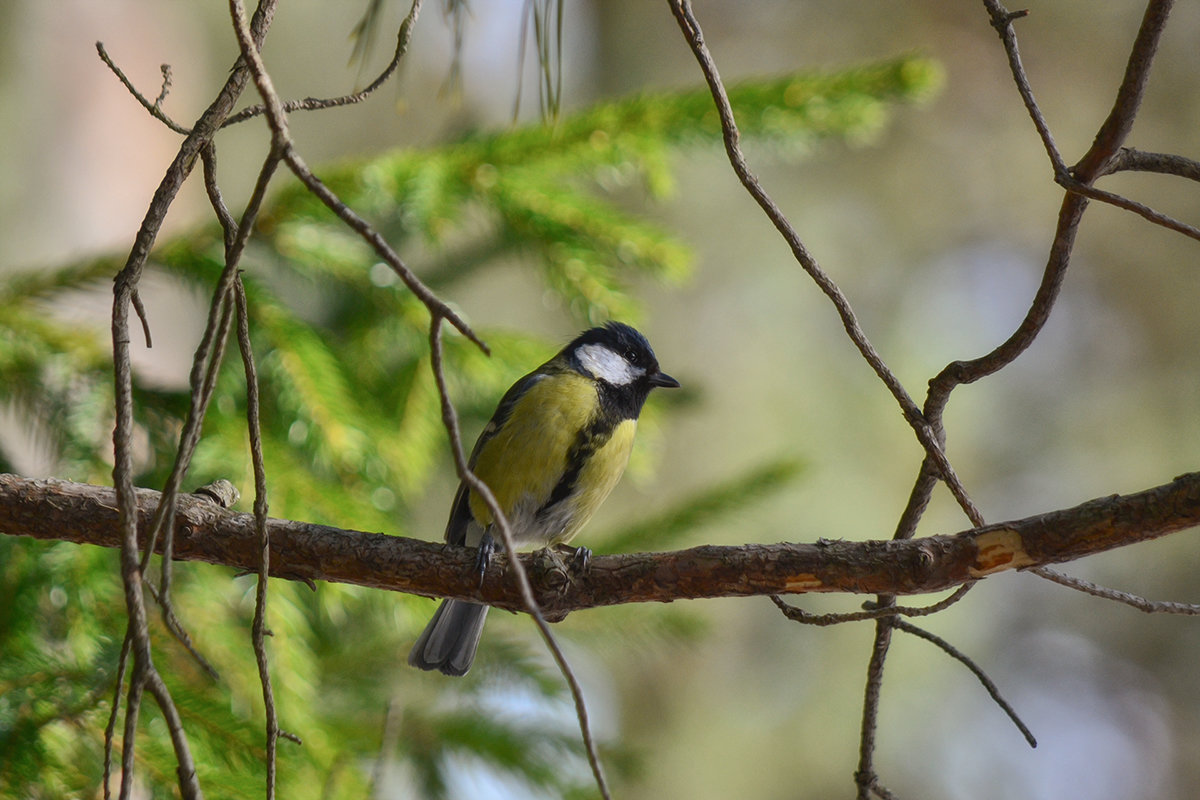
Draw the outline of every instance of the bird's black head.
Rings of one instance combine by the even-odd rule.
[[[597,381],[601,389],[601,395],[607,401],[619,404],[629,416],[636,417],[650,390],[656,387],[672,388],[680,385],[677,380],[661,371],[652,348],[644,336],[632,327],[618,322],[610,322],[602,327],[592,328],[582,333],[563,350],[573,369]]]

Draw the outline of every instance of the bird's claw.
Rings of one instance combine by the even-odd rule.
[[[496,545],[493,536],[489,533],[484,533],[479,543],[475,569],[478,576],[479,587],[483,585],[487,568],[496,549]]]
[[[569,559],[565,564],[559,561],[559,565],[563,570],[578,574],[586,570],[590,563],[592,552],[589,548],[583,546],[573,547],[563,544],[555,545],[553,552],[557,555],[566,555]]]
[[[589,548],[582,546],[576,548],[574,553],[571,558],[571,566],[577,572],[581,572],[586,571],[590,564],[592,552]]]

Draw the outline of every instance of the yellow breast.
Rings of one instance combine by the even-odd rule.
[[[549,520],[535,520],[536,513],[546,503],[568,467],[568,456],[578,434],[594,419],[599,401],[594,382],[570,371],[549,376],[535,383],[518,399],[500,431],[478,452],[473,471],[491,488],[520,542],[541,545],[568,541],[593,514],[618,481],[628,460],[636,427],[634,419],[618,423],[609,438],[591,455],[575,482],[576,491]],[[481,498],[472,492],[470,506],[473,517],[484,526],[492,524],[492,516]]]
[[[579,489],[573,499],[573,514],[570,525],[554,543],[569,541],[593,515],[618,482],[629,460],[636,429],[636,420],[626,419],[617,425],[608,441],[594,453],[581,473],[577,485]]]

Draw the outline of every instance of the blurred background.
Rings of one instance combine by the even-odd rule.
[[[747,142],[751,167],[850,300],[867,334],[919,403],[927,380],[950,360],[981,355],[1006,338],[1021,320],[1041,277],[1061,195],[981,3],[762,1],[746,4],[696,3],[696,12],[725,81],[856,64],[916,51],[941,63],[945,85],[928,103],[902,107],[868,143],[822,143],[801,155]],[[845,336],[836,314],[735,179],[720,148],[706,144],[670,153],[675,189],[659,200],[628,189],[617,200],[684,240],[695,254],[690,278],[679,284],[637,281],[644,331],[692,399],[652,415],[649,455],[579,540],[605,553],[604,535],[764,463],[788,457],[804,464],[797,478],[739,513],[693,529],[679,545],[890,538],[917,472],[921,452],[896,405]],[[1018,573],[988,579],[952,610],[921,622],[984,666],[1040,740],[1032,751],[968,672],[923,642],[899,636],[888,664],[881,711],[879,773],[888,787],[909,798],[1174,798],[1200,793],[1200,705],[1193,667],[1200,655],[1200,628],[1187,619],[1144,615]],[[1060,301],[1038,342],[1009,369],[955,393],[947,412],[948,454],[989,522],[1024,516],[1162,483],[1200,464],[1200,251],[1196,243],[1108,206],[1087,211]],[[619,797],[852,797],[864,677],[873,628],[866,624],[817,629],[787,623],[765,597],[622,609],[619,630],[588,636],[606,610],[577,613],[559,626],[583,681],[599,733],[633,763],[617,780]],[[223,79],[237,51],[223,4],[16,0],[0,9],[0,271],[39,270],[105,254],[123,258],[178,139],[140,109],[95,55],[97,39],[147,96],[157,94],[160,62],[174,66],[167,112],[192,121]],[[293,117],[293,134],[311,166],[443,142],[513,124],[523,1],[475,3],[462,21],[461,81],[451,81],[455,28],[437,3],[424,9],[400,75],[362,106]],[[1082,155],[1109,109],[1143,10],[1139,3],[1035,2],[1017,28],[1030,81],[1068,164]],[[664,2],[566,2],[562,42],[563,114],[638,91],[700,87],[701,75]],[[363,84],[387,61],[404,4],[384,4],[378,43],[363,65],[350,60],[362,4],[297,0],[281,7],[264,54],[284,97],[339,95]],[[1167,30],[1130,146],[1196,157],[1200,149],[1200,6],[1180,3]],[[483,330],[510,330],[546,341],[546,354],[582,325],[525,272],[502,265],[455,284],[448,298]],[[459,708],[467,695],[478,713],[547,721],[573,734],[568,700],[541,698],[486,674],[470,689],[402,667],[407,641],[400,635],[370,658],[395,669],[373,676],[400,696],[422,695],[431,709]],[[1197,603],[1195,534],[1186,533],[1069,565],[1069,573],[1153,598]],[[207,301],[150,275],[145,293],[157,341],[139,368],[160,386],[184,386]],[[262,125],[230,129],[220,141],[222,189],[233,206],[245,200],[268,142]],[[1124,174],[1102,184],[1188,222],[1200,221],[1200,193],[1180,178]],[[16,409],[0,409],[0,441],[18,473],[70,477]],[[449,797],[542,796],[476,758],[451,762]],[[406,517],[403,533],[438,539],[454,484],[443,456],[439,476]],[[202,184],[193,178],[171,211],[164,239],[209,224]],[[487,635],[523,658],[543,659],[527,621],[494,613]],[[102,331],[111,298],[104,287],[56,310]],[[970,526],[941,490],[919,532],[950,533]],[[376,596],[406,634],[417,631],[432,602]],[[407,796],[420,777],[399,757],[376,786],[381,796]],[[521,120],[537,120],[535,58],[526,56]],[[862,597],[796,597],[813,612],[857,609]],[[386,704],[364,702],[365,735],[378,738]],[[578,756],[563,757],[562,768],[587,779]],[[675,615],[669,636],[657,628],[659,614]],[[341,640],[351,669],[357,643]]]

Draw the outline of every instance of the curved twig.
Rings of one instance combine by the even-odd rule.
[[[1036,738],[1010,705],[1000,693],[998,688],[985,672],[971,659],[944,639],[934,634],[901,619],[895,619],[892,623],[895,628],[930,642],[968,668],[978,679],[994,702],[999,706],[1017,727],[1032,748],[1036,748],[1037,744]]]
[[[772,601],[788,619],[800,623],[821,627],[867,620],[873,620],[895,616],[918,617],[931,615],[942,611],[963,599],[976,583],[970,582],[960,586],[952,594],[941,600],[928,606],[917,607],[892,605],[878,606],[873,603],[864,604],[864,610],[859,612],[815,614],[787,603],[778,595],[769,595]]]
[[[886,364],[862,329],[848,300],[836,283],[825,273],[781,210],[767,193],[750,169],[739,144],[740,135],[729,99],[715,63],[705,43],[703,33],[687,0],[670,0],[671,9],[701,69],[713,97],[720,121],[725,148],[733,170],[745,188],[787,242],[796,260],[833,304],[851,341],[896,400],[903,414],[959,504],[973,524],[983,524],[983,517],[972,501],[942,449],[939,438],[898,378]]]
[[[1133,148],[1123,147],[1107,165],[1104,174],[1111,174],[1121,171],[1139,171],[1173,175],[1200,182],[1200,162],[1180,155],[1141,151]]]
[[[283,112],[322,110],[360,103],[373,93],[389,79],[398,67],[407,51],[411,41],[412,33],[421,5],[421,0],[414,0],[409,13],[402,22],[398,31],[396,49],[390,62],[380,74],[366,87],[356,92],[332,98],[308,98],[283,102],[282,106]],[[259,103],[248,107],[230,116],[221,127],[227,127],[267,113],[267,104]]]
[[[119,67],[112,60],[102,42],[97,41],[95,46],[99,56],[135,99],[153,116],[173,131],[185,135],[189,135],[191,130],[177,123],[160,108],[171,86],[171,74],[169,65],[162,64],[163,83],[160,93],[154,102],[150,101],[134,87],[132,83]]]

